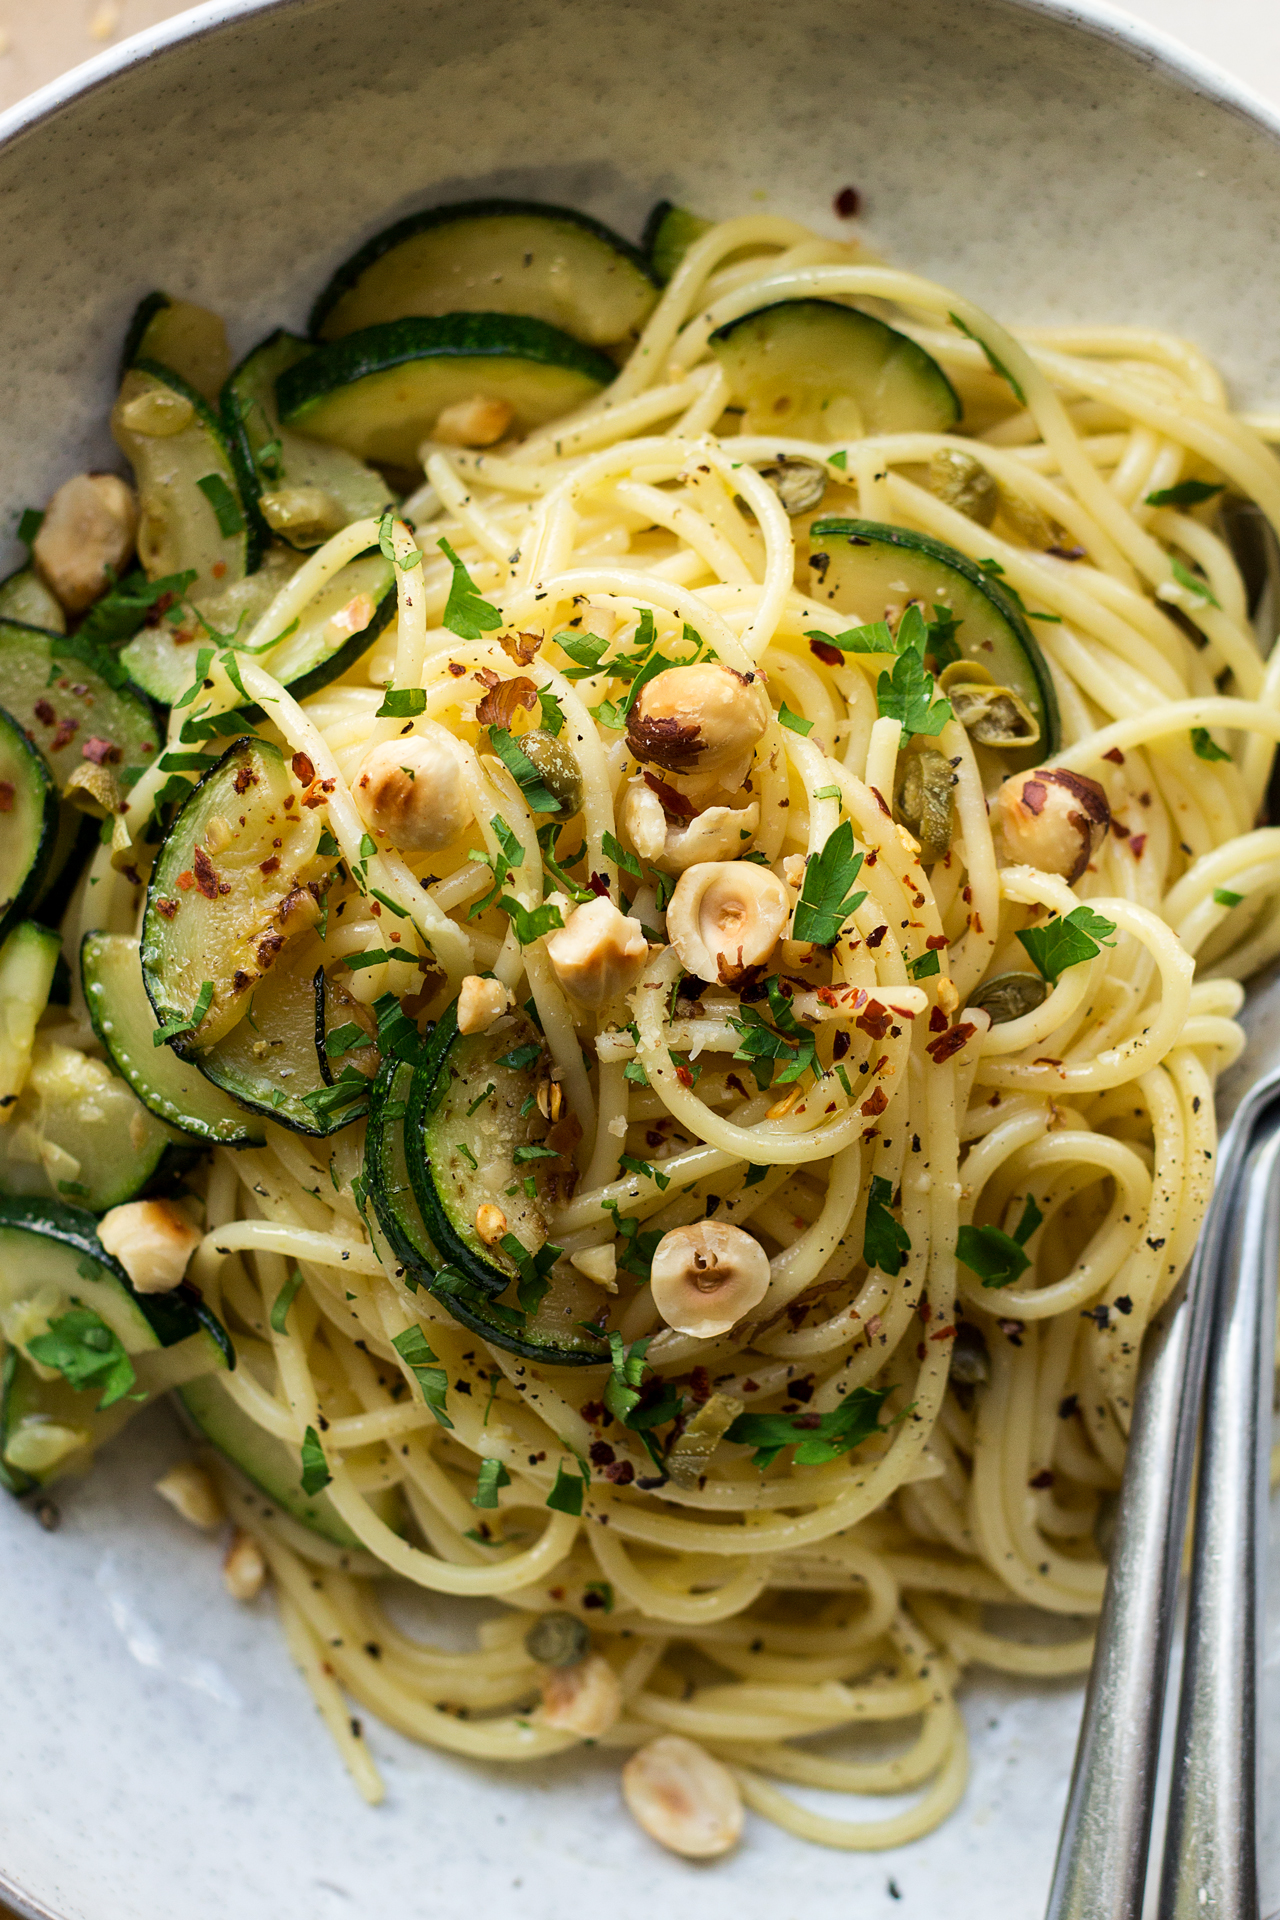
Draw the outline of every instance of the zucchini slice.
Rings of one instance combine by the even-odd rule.
[[[646,254],[652,274],[661,286],[668,284],[691,246],[709,229],[713,223],[667,200],[656,203],[647,219],[641,242],[642,251]]]
[[[324,1491],[308,1496],[301,1487],[301,1458],[284,1441],[260,1428],[238,1405],[215,1374],[207,1374],[179,1388],[177,1398],[193,1426],[256,1487],[294,1520],[342,1549],[359,1550],[361,1546]],[[398,1488],[392,1487],[367,1495],[372,1511],[396,1532],[404,1530],[403,1502]],[[259,1377],[264,1388],[272,1385],[247,1355],[242,1363]]]
[[[349,670],[390,622],[397,610],[394,566],[375,550],[348,563],[309,604],[293,634],[262,662],[300,701]],[[137,684],[162,703],[172,705],[190,687],[199,646],[208,643],[204,629],[195,621],[175,629],[164,622],[144,628],[122,651],[121,661]],[[201,597],[197,603],[202,616],[219,632],[248,632],[298,566],[302,557],[285,548],[273,548],[260,569],[219,594]],[[246,719],[261,719],[262,709],[248,704],[241,709]]]
[[[0,621],[0,684],[5,708],[44,756],[60,791],[85,760],[109,766],[126,792],[157,753],[162,736],[149,703],[128,686],[113,687],[83,659],[63,655],[58,636],[10,621]]]
[[[242,506],[234,463],[218,419],[201,393],[174,371],[151,360],[139,360],[125,374],[111,418],[113,436],[133,467],[139,498],[138,556],[151,580],[189,571],[196,573],[190,589],[197,596],[228,586],[256,569],[260,559],[260,544]]]
[[[657,298],[654,272],[645,255],[598,222],[574,210],[534,202],[483,200],[433,208],[411,215],[373,237],[336,272],[315,303],[310,325],[317,340],[332,341],[368,327],[404,318],[470,311],[523,315],[542,320],[592,347],[615,347],[635,341]]]
[[[27,1081],[0,1133],[0,1194],[64,1199],[98,1213],[134,1198],[158,1178],[188,1166],[193,1149],[145,1108],[130,1088],[102,1062],[60,1042],[54,1033],[37,1035]]]
[[[60,604],[31,565],[19,569],[0,582],[0,620],[13,620],[61,635],[66,633],[66,615]]]
[[[325,1099],[326,1083],[316,1053],[316,996],[312,977],[323,955],[318,941],[310,940],[289,953],[288,964],[269,972],[246,993],[245,1017],[213,1047],[191,1054],[192,1065],[239,1104],[293,1131],[315,1138],[327,1137],[365,1114],[366,1105],[363,1081],[351,1099],[333,1103]]]
[[[277,385],[281,421],[288,427],[344,448],[360,459],[406,471],[417,467],[419,446],[446,407],[478,397],[506,401],[513,409],[513,430],[522,434],[580,406],[610,381],[616,369],[604,355],[540,319],[491,312],[461,313],[431,318],[410,318],[368,327],[319,350],[282,374]]]
[[[712,335],[709,343],[730,384],[730,404],[744,408],[742,431],[747,434],[782,433],[824,443],[876,434],[918,431],[943,432],[959,421],[962,405],[940,365],[910,338],[860,310],[813,298],[781,302],[741,316]]]
[[[127,332],[122,357],[121,378],[140,361],[149,361],[172,371],[211,404],[215,405],[231,365],[225,325],[220,316],[191,302],[175,300],[160,290],[145,296],[136,309]]]
[[[955,618],[954,644],[959,657],[982,665],[996,682],[1019,696],[1040,728],[1040,739],[1032,746],[1002,755],[1010,769],[1051,758],[1060,745],[1060,723],[1051,674],[1021,609],[990,574],[953,548],[922,533],[872,521],[826,518],[815,521],[810,530],[811,595],[864,623],[897,618],[909,602],[946,608]]]
[[[224,426],[237,468],[242,496],[264,544],[277,534],[294,548],[311,549],[353,521],[381,514],[394,498],[382,476],[343,450],[280,427],[275,384],[280,374],[314,352],[311,342],[280,329],[252,351],[233,372],[224,389],[221,404]]]
[[[598,1290],[572,1273],[539,1275],[532,1304],[518,1306],[521,1271],[502,1244],[486,1245],[475,1228],[478,1208],[489,1203],[505,1214],[507,1237],[514,1237],[532,1260],[546,1245],[545,1219],[522,1183],[541,1162],[524,1154],[545,1143],[536,1137],[545,1130],[534,1097],[545,1056],[538,1034],[522,1015],[507,1015],[485,1034],[460,1036],[454,1006],[441,1018],[412,1073],[405,1115],[400,1120],[394,1095],[380,1114],[379,1089],[385,1095],[390,1079],[379,1079],[365,1151],[371,1189],[396,1221],[396,1250],[434,1249],[434,1262],[416,1255],[413,1266],[433,1268],[431,1288],[455,1317],[501,1347],[551,1365],[591,1365],[607,1357],[607,1346],[581,1326],[601,1305]],[[399,1125],[402,1137],[399,1148],[383,1129]],[[408,1190],[397,1155],[407,1163]]]
[[[92,931],[84,936],[80,955],[83,991],[92,1025],[114,1068],[154,1116],[189,1136],[208,1143],[236,1147],[264,1145],[265,1133],[260,1123],[169,1047],[152,1043],[157,1022],[142,981],[138,941],[130,936]]]
[[[0,1120],[7,1120],[27,1081],[31,1067],[37,1024],[49,1001],[61,945],[59,933],[29,920],[14,927],[0,947]]]
[[[71,1472],[82,1471],[90,1465],[95,1453],[141,1409],[129,1395],[100,1410],[92,1393],[73,1389],[61,1375],[49,1380],[41,1379],[32,1365],[15,1347],[8,1348],[0,1366],[0,1486],[17,1497],[33,1493]]]
[[[262,738],[242,738],[233,742],[185,800],[160,848],[151,874],[141,940],[142,973],[146,991],[161,1023],[190,1021],[207,986],[201,1023],[173,1032],[169,1042],[182,1054],[214,1045],[242,1019],[253,989],[275,965],[295,934],[315,924],[328,869],[317,854],[322,823],[317,810],[299,804],[304,791],[278,747]]]
[[[58,797],[46,761],[11,714],[0,707],[0,940],[19,922],[38,892],[53,852],[59,821]]]

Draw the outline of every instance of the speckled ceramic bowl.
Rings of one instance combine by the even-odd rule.
[[[567,200],[635,234],[653,198],[670,194],[715,215],[763,204],[834,231],[833,194],[856,184],[871,237],[895,259],[955,284],[1012,320],[1148,321],[1188,332],[1216,357],[1244,399],[1280,401],[1280,126],[1224,79],[1095,5],[1039,7],[1002,0],[293,0],[219,0],[102,57],[0,121],[0,331],[6,507],[40,499],[77,464],[112,457],[104,425],[122,331],[136,298],[155,284],[222,309],[241,348],[278,322],[299,324],[327,271],[371,230],[432,199],[494,191]],[[917,1847],[887,1857],[819,1853],[755,1822],[737,1855],[708,1871],[658,1853],[620,1811],[614,1761],[570,1756],[527,1774],[472,1767],[370,1728],[389,1797],[371,1812],[351,1792],[264,1601],[243,1609],[224,1598],[213,1552],[150,1493],[151,1483],[183,1446],[161,1411],[108,1452],[90,1480],[62,1498],[63,1528],[49,1535],[12,1502],[0,1505],[0,1888],[24,1913],[70,1920],[415,1920],[733,1915],[742,1920],[806,1920],[829,1914],[1023,1920],[1041,1911],[1074,1742],[1080,1690],[975,1679],[964,1690],[974,1754],[972,1783],[955,1819]],[[1266,1907],[1280,1894],[1280,1801],[1264,1793]],[[455,1611],[427,1608],[441,1635],[463,1631]]]

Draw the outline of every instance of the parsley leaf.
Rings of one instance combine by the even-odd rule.
[[[546,1242],[536,1253],[531,1254],[513,1234],[505,1233],[499,1243],[516,1266],[520,1277],[517,1289],[518,1303],[525,1314],[535,1313],[549,1288],[549,1282],[545,1277],[562,1253],[562,1248]]]
[[[582,1515],[584,1496],[589,1488],[589,1476],[584,1464],[580,1475],[566,1471],[563,1461],[557,1464],[557,1475],[555,1483],[544,1503],[550,1509],[577,1517]]]
[[[913,733],[936,737],[952,717],[952,705],[944,698],[936,697],[936,682],[924,665],[924,654],[928,641],[929,630],[918,608],[913,604],[905,608],[897,633],[898,655],[891,673],[881,673],[877,681],[877,705],[880,716],[898,719],[901,727],[901,743],[904,747]]]
[[[564,715],[557,695],[547,689],[540,689],[537,695],[539,703],[541,727],[554,737],[559,735],[564,725]]]
[[[592,634],[580,634],[570,630],[563,630],[552,637],[576,665],[563,671],[564,677],[571,682],[593,676],[601,670],[601,663],[609,643]]]
[[[1206,728],[1193,728],[1190,733],[1191,743],[1196,756],[1206,762],[1229,762],[1232,757],[1229,752],[1217,745]]]
[[[984,1288],[1003,1288],[1013,1283],[1032,1263],[1024,1250],[1026,1242],[1042,1222],[1043,1216],[1033,1198],[1028,1194],[1021,1219],[1012,1236],[993,1226],[963,1226],[958,1230],[957,1258],[979,1278]]]
[[[898,650],[887,622],[883,620],[854,627],[834,636],[817,630],[807,631],[806,638],[848,653],[863,654],[879,653],[894,654]]]
[[[396,1333],[391,1343],[422,1389],[422,1396],[438,1420],[441,1427],[454,1427],[445,1410],[445,1391],[449,1385],[449,1375],[435,1362],[439,1359],[426,1342],[426,1336],[420,1327],[405,1327],[405,1331]]]
[[[821,1414],[806,1412],[794,1415],[745,1413],[737,1417],[724,1436],[732,1443],[755,1447],[753,1463],[763,1472],[786,1446],[796,1443],[795,1464],[824,1464],[855,1448],[881,1428],[877,1416],[889,1392],[862,1387],[851,1391],[833,1411]]]
[[[855,893],[850,891],[861,869],[864,855],[853,852],[853,831],[851,822],[843,820],[818,854],[810,856],[806,866],[800,899],[795,910],[791,939],[828,947],[837,940],[844,924],[866,898],[865,890]]]
[[[511,895],[503,895],[497,903],[508,915],[515,929],[518,942],[523,947],[531,944],[548,933],[564,927],[564,920],[558,908],[546,901],[530,911]]]
[[[283,1335],[287,1329],[287,1317],[290,1306],[303,1283],[303,1277],[300,1270],[295,1268],[293,1273],[286,1281],[280,1290],[271,1309],[269,1318],[271,1327],[278,1333]]]
[[[378,543],[382,555],[402,571],[409,571],[421,565],[422,555],[420,551],[415,549],[411,557],[403,561],[397,558],[394,540],[395,511],[391,506],[384,510],[379,522]]]
[[[494,752],[513,776],[532,812],[563,814],[565,810],[560,801],[544,784],[542,773],[533,761],[506,729],[490,727],[489,736]]]
[[[214,992],[213,981],[207,980],[202,983],[198,997],[190,1015],[174,1014],[157,1026],[152,1035],[153,1046],[160,1046],[178,1034],[193,1030],[201,1024],[212,1003]]]
[[[1170,565],[1175,581],[1201,601],[1220,609],[1220,603],[1212,592],[1207,580],[1193,573],[1175,556],[1170,556]]]
[[[788,729],[802,736],[807,736],[812,730],[814,723],[799,716],[790,710],[784,701],[778,714],[779,723]]]
[[[606,831],[602,837],[602,850],[605,857],[614,861],[617,866],[637,879],[643,878],[643,869],[637,857],[622,846],[614,835]]]
[[[1245,896],[1223,888],[1213,889],[1213,899],[1216,904],[1228,908],[1233,908],[1241,903]]]
[[[1115,945],[1116,925],[1082,905],[1063,918],[1056,917],[1045,926],[1021,931],[1017,936],[1036,968],[1047,981],[1055,983],[1064,970],[1094,958],[1100,951],[1102,945]]]
[[[375,718],[387,717],[408,718],[422,714],[426,710],[427,698],[425,689],[418,688],[394,689],[388,688],[382,703],[376,711]]]
[[[103,646],[113,646],[132,638],[139,630],[152,610],[162,601],[170,604],[181,600],[198,576],[194,569],[149,581],[141,571],[135,571],[109,590],[89,611],[77,631],[77,639]]]
[[[27,1350],[33,1359],[60,1372],[74,1390],[102,1387],[103,1393],[97,1407],[100,1412],[124,1397],[135,1384],[137,1373],[117,1334],[96,1312],[80,1306],[50,1321],[48,1331],[27,1341]]]
[[[501,628],[505,622],[499,610],[481,597],[467,569],[447,540],[441,536],[436,543],[450,562],[453,572],[452,581],[443,617],[443,625],[463,640],[477,640],[485,633]]]
[[[225,538],[230,538],[244,530],[244,520],[239,500],[223,476],[215,472],[198,479],[195,484],[205,496],[214,512],[220,534]]]
[[[498,1496],[499,1489],[511,1485],[510,1476],[502,1462],[495,1457],[487,1457],[481,1461],[478,1473],[476,1494],[472,1498],[471,1504],[479,1508],[497,1508],[499,1503]]]
[[[304,1493],[314,1496],[330,1483],[332,1478],[323,1449],[315,1429],[308,1425],[305,1431],[301,1452],[301,1483]]]
[[[1223,491],[1223,483],[1211,483],[1196,479],[1187,479],[1170,487],[1156,490],[1145,496],[1145,503],[1157,507],[1181,507],[1202,504]]]
[[[775,975],[768,981],[768,995],[774,1026],[770,1026],[757,1006],[745,1003],[740,1006],[740,1017],[729,1014],[729,1023],[740,1036],[740,1043],[732,1057],[749,1061],[761,1091],[773,1083],[776,1062],[785,1062],[777,1084],[794,1082],[816,1065],[816,1037],[796,1020]]]
[[[935,949],[929,949],[923,954],[907,961],[907,970],[911,979],[917,982],[921,979],[939,975],[941,971],[940,952]]]
[[[887,1178],[873,1175],[870,1181],[864,1233],[863,1256],[867,1266],[891,1276],[899,1272],[911,1248],[910,1235],[890,1210],[893,1194],[892,1184]]]

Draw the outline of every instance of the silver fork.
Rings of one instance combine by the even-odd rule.
[[[1280,1142],[1280,977],[1256,988],[1245,1016],[1250,1043],[1224,1082],[1219,1111],[1234,1114],[1221,1139],[1217,1182],[1185,1284],[1159,1318],[1144,1357],[1099,1632],[1046,1920],[1140,1920],[1146,1881],[1161,1729],[1191,1480],[1207,1367],[1210,1381],[1183,1685],[1160,1909],[1162,1920],[1257,1920],[1256,1807],[1257,1601],[1265,1485],[1262,1379],[1269,1367],[1280,1211],[1276,1176]]]

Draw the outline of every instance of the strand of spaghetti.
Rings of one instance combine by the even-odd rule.
[[[285,1549],[264,1530],[254,1535],[279,1584],[278,1604],[281,1621],[289,1651],[308,1685],[319,1712],[363,1800],[370,1805],[379,1805],[386,1794],[383,1782],[364,1741],[352,1721],[345,1700],[292,1592],[285,1586]]]
[[[354,1274],[378,1275],[383,1269],[372,1246],[350,1243],[324,1233],[262,1220],[240,1219],[211,1230],[205,1237],[197,1256],[209,1245],[217,1255],[246,1250],[276,1253],[288,1258],[307,1260],[321,1266],[339,1268]]]

